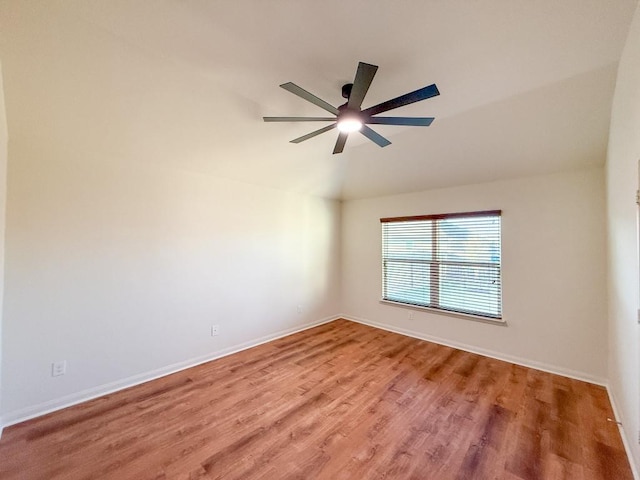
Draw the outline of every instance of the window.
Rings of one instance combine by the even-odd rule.
[[[501,211],[476,212],[381,219],[382,228],[383,300],[497,319],[502,318],[501,295]]]

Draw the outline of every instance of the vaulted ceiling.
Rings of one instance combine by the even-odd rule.
[[[100,1],[74,0],[12,1],[0,2],[0,53],[11,142],[29,143],[48,155],[81,156],[88,161],[145,162],[168,168],[180,168],[271,187],[334,198],[351,199],[473,183],[601,165],[605,162],[611,104],[617,65],[637,0],[452,0],[444,1],[322,0],[120,0]],[[340,86],[352,80],[359,60],[380,67],[362,107],[366,107],[435,82],[442,95],[393,111],[389,115],[437,117],[431,127],[375,127],[393,143],[383,149],[358,134],[352,134],[342,155],[332,155],[336,130],[295,145],[288,141],[318,128],[323,124],[264,124],[262,116],[323,116],[325,112],[277,86],[290,80],[336,106],[343,103]]]

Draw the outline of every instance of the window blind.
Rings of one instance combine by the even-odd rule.
[[[496,319],[502,319],[501,280],[501,211],[496,211],[475,212],[381,219],[382,227],[382,237],[383,299],[407,304],[481,316]]]

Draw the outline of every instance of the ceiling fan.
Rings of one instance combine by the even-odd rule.
[[[264,122],[322,122],[329,121],[334,123],[290,141],[293,143],[299,143],[331,130],[336,127],[340,130],[333,154],[342,153],[349,133],[358,131],[382,148],[392,143],[366,125],[370,124],[412,126],[429,126],[433,121],[434,117],[379,117],[374,115],[439,95],[438,87],[433,84],[365,109],[360,108],[379,66],[359,62],[354,82],[342,86],[342,96],[347,99],[346,103],[337,108],[291,82],[280,85],[284,89],[310,102],[336,116],[334,117],[263,117]]]

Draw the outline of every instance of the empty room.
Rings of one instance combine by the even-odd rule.
[[[638,204],[640,148],[640,9],[637,0],[409,0],[398,2],[375,0],[0,0],[0,479],[7,480],[383,479],[444,480],[640,479],[640,289]]]

